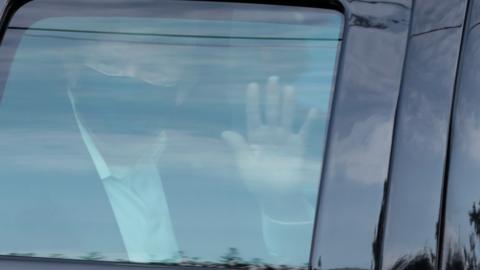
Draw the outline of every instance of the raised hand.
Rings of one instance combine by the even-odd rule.
[[[246,107],[247,129],[246,138],[237,132],[229,131],[223,131],[222,136],[234,152],[238,168],[242,178],[249,190],[258,196],[261,202],[277,201],[283,198],[289,198],[301,196],[300,194],[306,179],[306,172],[312,169],[307,167],[316,166],[320,168],[320,164],[310,164],[305,160],[304,149],[306,138],[311,130],[312,124],[317,115],[317,109],[310,109],[303,124],[299,130],[295,131],[293,127],[296,112],[295,89],[289,85],[280,89],[277,77],[272,76],[268,80],[265,89],[265,104],[263,109],[260,102],[260,86],[255,83],[250,83],[246,90]],[[262,120],[262,109],[264,110],[265,120]]]

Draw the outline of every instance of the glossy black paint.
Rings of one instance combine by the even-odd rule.
[[[479,263],[477,258],[480,254],[478,247],[480,239],[480,218],[479,214],[480,184],[479,180],[480,170],[480,164],[478,142],[479,142],[480,110],[479,104],[480,100],[479,84],[480,60],[479,50],[480,46],[480,30],[478,26],[480,22],[480,1],[471,0],[467,22],[461,60],[461,66],[459,71],[451,134],[450,149],[449,178],[446,199],[444,242],[442,253],[444,259],[440,269],[478,269]]]
[[[471,250],[471,235],[475,238],[475,227],[470,224],[472,205],[480,199],[480,185],[476,175],[480,175],[480,157],[471,154],[477,144],[480,108],[476,105],[480,97],[476,88],[480,60],[477,52],[480,47],[480,0],[471,0],[471,14],[468,28],[455,112],[451,147],[450,172],[447,165],[450,115],[467,0],[357,0],[319,1],[301,1],[301,5],[327,5],[344,10],[346,19],[343,45],[338,64],[338,72],[329,128],[311,262],[312,269],[354,268],[359,269],[422,269],[466,267],[471,265],[472,256],[456,262],[455,251]],[[165,267],[88,262],[11,258],[0,258],[0,269],[150,269],[155,268],[184,269],[187,267]],[[444,173],[449,175],[448,191],[446,195],[446,223],[437,230],[437,224],[442,224],[442,188],[446,189]],[[439,261],[438,248],[442,248],[444,259]],[[13,7],[22,1],[12,0],[8,7]],[[474,258],[480,255],[473,249]]]
[[[409,39],[408,51],[395,126],[395,132],[390,169],[390,191],[385,228],[384,245],[382,260],[382,270],[394,269],[403,264],[424,269],[435,269],[439,257],[437,253],[438,228],[441,194],[443,183],[448,141],[448,134],[455,81],[456,71],[460,51],[467,0],[462,0],[443,2],[421,1],[415,3],[412,30]],[[432,20],[433,16],[440,20]]]
[[[377,265],[374,257],[380,254],[382,242],[382,230],[377,230],[379,220],[388,168],[396,107],[401,85],[402,72],[406,50],[413,1],[348,1],[348,10],[342,55],[339,65],[338,75],[326,149],[320,193],[320,205],[317,220],[317,230],[314,241],[315,245],[311,263],[314,269],[336,269],[341,268],[368,269]]]

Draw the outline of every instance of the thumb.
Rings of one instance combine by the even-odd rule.
[[[241,160],[249,157],[249,146],[245,140],[243,136],[238,133],[231,131],[223,131],[221,135],[223,139],[230,147],[234,152],[237,159]]]

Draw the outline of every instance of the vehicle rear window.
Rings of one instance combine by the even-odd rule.
[[[0,255],[201,266],[275,266],[304,267],[308,265],[324,144],[343,18],[340,12],[320,8],[199,1],[91,1],[35,0],[21,7],[12,18],[0,48],[0,94]]]

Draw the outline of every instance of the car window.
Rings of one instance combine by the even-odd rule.
[[[25,4],[12,18],[0,49],[2,94],[0,115],[0,254],[5,255],[142,263],[181,264],[200,266],[283,265],[302,268],[308,264],[324,143],[343,18],[339,12],[320,8],[193,1],[81,1],[37,0]]]

